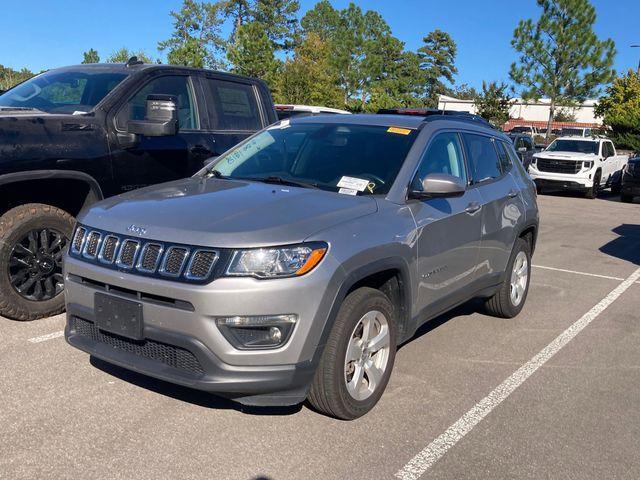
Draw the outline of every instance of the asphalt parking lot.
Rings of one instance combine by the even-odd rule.
[[[0,318],[0,478],[117,478],[128,479],[187,478],[241,479],[490,478],[640,478],[640,204],[621,204],[614,196],[592,201],[569,195],[540,196],[541,226],[528,301],[522,314],[512,321],[487,317],[474,301],[424,326],[413,340],[400,348],[391,381],[379,405],[369,415],[349,423],[326,418],[305,407],[243,410],[232,402],[137,375],[95,360],[67,345],[62,337],[63,315],[25,324]]]

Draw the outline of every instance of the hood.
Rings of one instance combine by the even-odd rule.
[[[595,159],[596,155],[591,153],[587,154],[578,152],[548,151],[543,151],[535,154],[534,155],[535,158],[545,158],[559,160],[569,160],[580,161],[585,160],[589,161]]]
[[[8,109],[0,107],[0,174],[26,170],[56,168],[55,159],[84,160],[105,154],[106,140],[103,132],[93,115],[72,115],[52,114],[36,111]]]
[[[343,195],[325,191],[237,180],[207,179],[193,177],[131,192],[102,201],[80,215],[78,221],[89,226],[125,235],[137,235],[131,231],[144,232],[141,237],[155,240],[223,248],[252,247],[298,243],[315,233],[333,226],[377,211],[377,203],[373,197]]]

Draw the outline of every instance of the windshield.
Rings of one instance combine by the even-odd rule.
[[[546,151],[571,152],[575,152],[587,154],[598,154],[598,142],[575,140],[555,140],[547,147]]]
[[[242,179],[266,180],[276,183],[294,182],[307,186],[349,194],[387,194],[417,135],[417,130],[396,127],[325,123],[282,124],[264,130],[225,154],[209,168],[217,176]]]
[[[124,73],[92,73],[85,71],[70,71],[58,72],[52,71],[37,76],[0,95],[0,107],[12,107],[38,110],[50,113],[86,113],[90,111],[114,88],[128,75]]]

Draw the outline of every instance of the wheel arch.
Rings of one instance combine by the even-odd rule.
[[[81,209],[94,203],[104,198],[102,190],[96,179],[84,172],[69,170],[62,171],[58,170],[34,170],[0,175],[0,215],[17,206],[28,203],[43,203],[54,206],[66,211],[75,217]]]

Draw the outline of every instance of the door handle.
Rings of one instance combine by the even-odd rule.
[[[468,204],[469,205],[465,208],[465,212],[469,214],[474,214],[480,210],[481,209],[481,205],[477,202],[472,202]]]
[[[518,195],[518,191],[514,189],[513,189],[509,191],[508,196],[509,198],[513,198],[517,196]]]
[[[201,156],[205,156],[212,155],[212,154],[211,150],[204,146],[200,145],[194,145],[190,150],[191,153],[195,155]]]

